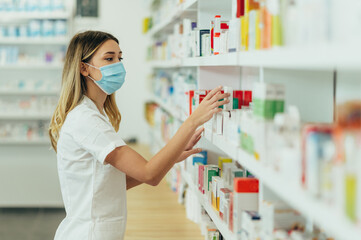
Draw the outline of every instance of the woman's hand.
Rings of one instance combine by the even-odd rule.
[[[189,119],[195,123],[197,127],[203,124],[208,121],[212,118],[213,114],[214,114],[219,112],[223,110],[217,107],[229,103],[229,99],[225,99],[231,95],[229,93],[221,94],[222,86],[219,86],[211,91],[203,100],[191,115]],[[220,101],[218,100],[224,99],[226,100],[224,100]]]
[[[201,138],[201,134],[202,134],[204,130],[203,126],[202,128],[198,129],[194,134],[188,143],[185,149],[180,156],[177,161],[178,162],[180,162],[184,160],[190,156],[197,153],[201,152],[202,150],[201,148],[197,148],[193,149],[194,146],[198,143]]]

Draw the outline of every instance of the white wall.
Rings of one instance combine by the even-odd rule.
[[[117,93],[117,103],[122,115],[122,120],[119,132],[124,139],[132,137],[137,137],[140,142],[148,142],[147,135],[147,127],[144,116],[144,104],[145,98],[148,92],[146,89],[146,79],[150,69],[145,62],[146,54],[146,49],[148,41],[146,36],[142,35],[142,25],[143,17],[147,15],[148,7],[145,0],[99,0],[100,7],[98,20],[94,20],[84,19],[75,21],[75,31],[86,30],[97,30],[106,31],[118,38],[123,55],[123,62],[127,72],[126,81],[122,88]]]

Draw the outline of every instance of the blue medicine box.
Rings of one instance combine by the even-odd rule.
[[[198,162],[203,164],[206,165],[207,163],[207,151],[203,151],[197,154],[193,155],[193,160],[192,164],[194,165],[196,165],[194,164]]]

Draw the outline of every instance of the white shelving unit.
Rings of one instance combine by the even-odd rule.
[[[229,143],[221,136],[214,133],[205,133],[205,136],[209,136],[213,135],[212,138],[206,137],[209,142],[215,145],[232,158],[237,161],[259,179],[270,189],[280,196],[282,199],[309,219],[312,220],[327,232],[331,234],[338,239],[350,240],[359,238],[361,235],[361,229],[359,229],[348,220],[344,215],[337,212],[332,206],[328,206],[320,201],[313,198],[298,185],[290,184],[287,179],[278,173],[262,164],[262,160],[257,161],[253,156],[241,149]],[[345,232],[349,233],[346,236]]]
[[[173,106],[167,103],[166,103],[160,98],[156,96],[151,94],[151,97],[148,98],[148,101],[150,101],[154,102],[159,105],[162,109],[169,113],[169,114],[175,118],[180,121],[184,121],[185,120],[185,116],[182,116],[181,112],[180,112]]]
[[[34,136],[28,139],[25,132],[33,126],[42,126],[50,121],[52,112],[24,112],[20,109],[16,112],[0,112],[0,122],[4,127],[8,124],[19,129],[23,127],[21,136],[16,136],[0,139],[0,186],[2,193],[0,200],[0,207],[63,207],[56,165],[56,156],[54,152],[49,150],[51,145],[47,135],[43,136],[35,131],[46,131],[47,126],[34,131]],[[60,84],[63,65],[60,59],[62,55],[57,52],[63,50],[69,42],[73,31],[73,19],[75,12],[75,2],[71,0],[63,0],[65,10],[42,12],[37,11],[31,12],[20,12],[12,11],[0,13],[0,21],[3,26],[25,25],[34,20],[64,20],[67,27],[67,32],[65,36],[47,37],[0,37],[0,47],[16,47],[20,54],[30,55],[27,59],[19,57],[18,62],[9,64],[5,63],[0,64],[1,80],[44,80],[51,79]],[[45,90],[18,90],[0,89],[0,96],[6,99],[14,99],[18,97],[29,99],[34,96],[38,99],[46,97],[57,98],[60,92],[53,89]],[[53,54],[53,61],[48,63],[39,58],[38,54]],[[9,180],[14,184],[8,184]]]
[[[336,46],[321,46],[318,48],[306,48],[302,49],[292,48],[282,48],[267,50],[261,50],[244,52],[230,53],[212,56],[177,59],[151,61],[150,63],[153,68],[171,68],[190,67],[213,66],[229,66],[252,67],[278,68],[287,69],[329,70],[332,70],[336,68],[351,69],[361,68],[361,57],[352,53],[354,52],[361,52],[361,49],[356,50],[351,48]]]
[[[198,0],[188,0],[181,4],[180,4],[176,7],[170,12],[168,14],[161,22],[153,26],[147,34],[147,35],[151,37],[157,35],[157,34],[166,30],[170,30],[172,27],[180,18],[185,17],[190,14],[189,13],[189,12],[196,11],[196,6],[198,2]]]
[[[239,163],[248,170],[268,187],[292,207],[304,215],[307,219],[311,220],[327,232],[337,239],[348,240],[358,239],[361,234],[361,230],[342,214],[332,207],[312,197],[298,185],[290,184],[287,179],[279,173],[270,168],[263,165],[261,160],[257,160],[251,155],[240,148],[230,143],[222,136],[212,132],[205,130],[204,137],[207,141],[221,150],[227,155]],[[191,190],[197,194],[199,203],[203,206],[223,236],[228,240],[237,239],[235,235],[231,232],[223,221],[219,217],[207,199],[196,188],[195,184],[192,180],[190,174],[183,170],[181,172],[184,181],[189,185]],[[163,146],[166,144],[159,136],[156,140]],[[165,110],[170,114],[172,112]],[[159,106],[164,107],[164,105]]]
[[[198,85],[199,89],[210,89],[222,84],[228,84],[232,87],[239,88],[243,79],[251,78],[266,82],[286,84],[287,93],[286,100],[300,108],[302,120],[314,122],[332,122],[334,110],[334,101],[338,81],[336,71],[341,70],[352,71],[361,69],[361,48],[356,44],[326,44],[311,46],[289,46],[256,51],[230,53],[214,56],[187,58],[176,58],[165,60],[157,60],[148,62],[152,68],[158,70],[163,69],[176,71],[183,68],[191,67],[197,69]],[[356,224],[351,222],[345,215],[334,208],[308,194],[301,186],[287,181],[286,177],[262,163],[262,159],[258,161],[252,156],[240,148],[231,144],[222,136],[206,131],[204,137],[210,146],[216,147],[233,159],[237,161],[258,178],[263,186],[271,190],[282,200],[295,209],[308,220],[320,227],[330,236],[338,240],[353,240],[361,238],[361,230]],[[152,28],[147,35],[156,39],[168,34],[172,31],[174,25],[190,14],[188,10],[192,9],[192,18],[197,18],[202,28],[208,24],[212,18],[222,10],[221,3],[216,1],[196,0],[189,0],[171,11],[166,19]],[[236,237],[221,220],[205,198],[196,188],[189,173],[182,171],[182,177],[196,194],[200,203],[207,212],[224,237],[228,240],[236,240]],[[155,96],[151,96],[150,99],[179,121],[185,121],[174,108]],[[314,117],[322,110],[324,116]],[[222,4],[228,4],[232,1],[222,1]],[[165,144],[163,140],[156,138],[161,144]],[[233,82],[228,79],[234,78]]]
[[[182,178],[183,178],[193,192],[197,195],[198,199],[199,202],[206,211],[212,220],[218,228],[224,238],[228,240],[237,239],[235,234],[229,230],[228,226],[226,225],[213,208],[206,197],[202,195],[199,191],[195,186],[194,182],[192,180],[190,174],[185,171],[181,171]]]

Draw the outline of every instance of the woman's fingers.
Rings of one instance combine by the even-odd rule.
[[[195,140],[196,139],[201,135],[204,130],[204,127],[199,128],[195,133],[194,136]]]
[[[204,131],[204,127],[202,127],[198,129],[195,133],[195,135],[199,135]]]
[[[191,139],[187,145],[185,149],[185,150],[189,150],[193,148],[194,146],[199,140],[203,131],[204,131],[204,128],[202,127],[198,129],[193,135]]]
[[[193,146],[197,144],[202,137],[201,135],[199,136],[198,137],[195,141],[194,140]]]
[[[212,103],[221,99],[228,98],[230,95],[230,93],[226,93],[222,94],[221,93],[214,95],[211,100]]]
[[[199,153],[203,150],[200,148],[195,148],[193,149],[192,149],[188,151],[186,151],[186,157],[188,157],[194,154]]]
[[[221,112],[223,109],[219,108],[215,108],[211,111],[212,115],[212,116],[217,113]]]
[[[201,138],[202,137],[201,135],[204,130],[203,126],[202,128],[198,129],[194,135],[193,136],[191,142],[192,143],[190,148],[189,149],[194,147],[198,142]]]
[[[217,86],[219,87],[215,88],[210,92],[206,95],[205,100],[209,100],[210,99],[216,94],[220,91],[221,91],[222,87],[223,86]]]
[[[218,100],[230,97],[230,93],[223,93],[225,94],[221,94],[219,95],[217,100]]]
[[[216,108],[225,104],[229,103],[230,101],[228,99],[224,100],[215,102],[212,106],[212,108]]]
[[[193,135],[191,141],[193,143],[197,140],[204,130],[204,128],[202,127],[197,130],[196,131]]]

